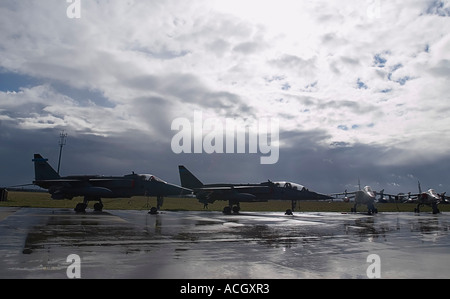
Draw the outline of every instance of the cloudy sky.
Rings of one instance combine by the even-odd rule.
[[[34,179],[32,155],[40,152],[56,169],[59,155],[58,138],[63,129],[68,135],[61,162],[61,175],[87,174],[122,175],[132,172],[151,173],[167,181],[180,184],[177,165],[183,164],[206,183],[225,182],[257,183],[268,179],[294,181],[319,192],[330,193],[357,188],[357,182],[390,192],[417,192],[417,180],[426,188],[450,192],[450,30],[450,1],[428,0],[387,1],[383,0],[312,1],[284,0],[184,0],[136,1],[79,0],[80,6],[64,0],[1,0],[0,6],[0,152],[2,159],[0,170],[0,187],[28,183]],[[277,120],[279,124],[279,158],[275,164],[261,164],[262,151],[237,153],[226,153],[175,153],[170,143],[178,131],[171,128],[174,120],[182,118],[194,124],[194,111],[217,124],[225,124],[227,119],[248,123],[257,123],[264,119]]]

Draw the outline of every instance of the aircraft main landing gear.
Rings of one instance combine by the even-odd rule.
[[[376,213],[378,213],[378,209],[372,204],[368,204],[368,215],[378,214]],[[356,213],[357,211],[356,206],[358,205],[356,204],[355,203],[354,207],[351,208],[351,213]]]
[[[75,212],[78,213],[85,213],[88,205],[89,201],[98,201],[98,202],[94,204],[94,211],[99,212],[101,212],[104,206],[101,200],[101,198],[92,198],[84,197],[83,203],[78,203],[74,209]]]
[[[75,212],[80,213],[85,213],[85,212],[87,205],[88,204],[82,203],[78,203],[74,209]]]
[[[230,215],[233,213],[234,214],[239,214],[240,208],[239,202],[238,204],[233,206],[234,205],[231,205],[224,207],[223,212],[223,214]]]
[[[371,208],[369,209],[368,210],[368,214],[370,215],[378,213],[378,210],[375,208]]]
[[[101,212],[103,208],[103,204],[100,202],[96,203],[94,205],[94,211]]]
[[[432,203],[434,204],[431,204],[432,209],[432,213],[435,214],[439,214],[440,212],[440,210],[438,208],[436,203]],[[414,213],[420,213],[420,206],[424,204],[418,204],[416,208],[414,208]]]

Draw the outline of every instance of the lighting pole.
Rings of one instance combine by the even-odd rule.
[[[60,166],[62,151],[63,147],[66,143],[66,139],[68,135],[66,132],[65,134],[63,130],[60,134],[59,143],[60,148],[59,157],[57,173],[59,174],[60,170]]]

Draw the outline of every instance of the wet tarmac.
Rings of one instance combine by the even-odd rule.
[[[375,215],[332,213],[317,213],[297,212],[292,217],[280,212],[243,212],[239,215],[225,215],[219,212],[162,212],[157,215],[150,215],[145,211],[109,210],[99,213],[88,210],[85,214],[78,214],[68,209],[0,208],[0,278],[66,278],[70,277],[93,278],[223,279],[283,279],[318,278],[450,278],[450,213],[433,214],[425,212],[420,214],[408,213],[379,213]]]

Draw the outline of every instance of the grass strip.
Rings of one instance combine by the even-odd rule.
[[[22,207],[45,208],[64,208],[73,209],[76,204],[83,201],[83,197],[78,197],[71,200],[52,200],[49,193],[35,192],[29,192],[9,191],[7,201],[0,202],[0,207]],[[165,199],[161,211],[222,211],[224,207],[228,204],[226,201],[217,201],[212,204],[209,204],[207,209],[195,198],[177,198],[169,197]],[[151,197],[137,196],[129,198],[102,199],[104,206],[104,210],[150,210],[151,207],[156,206],[156,197]],[[306,212],[349,212],[353,204],[340,201],[298,201],[295,211]],[[267,202],[241,203],[241,211],[265,211],[284,212],[291,207],[291,202],[282,200],[272,200]],[[377,203],[376,206],[379,212],[413,212],[417,204],[411,203]],[[443,204],[438,206],[441,212],[450,212],[450,205]],[[432,212],[431,207],[423,206],[420,211],[427,212]],[[365,212],[367,208],[364,205],[360,205],[356,208],[361,212]],[[88,204],[88,208],[92,209],[94,202]]]

